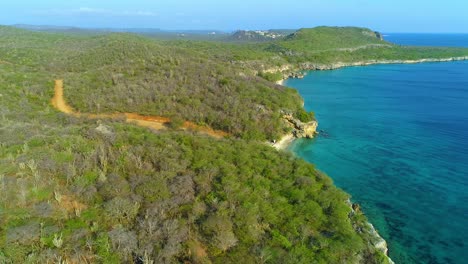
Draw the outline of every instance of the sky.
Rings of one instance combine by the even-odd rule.
[[[70,26],[100,28],[157,28],[171,30],[183,29],[218,30],[231,31],[241,29],[293,29],[323,25],[332,26],[361,26],[384,32],[457,33],[468,33],[468,0],[320,0],[247,0],[227,1],[217,0],[79,0],[0,0],[0,25],[24,24]]]

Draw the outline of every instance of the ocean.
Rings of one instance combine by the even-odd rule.
[[[385,65],[346,68],[330,71],[309,72],[305,79],[289,79],[284,84],[296,88],[305,100],[305,108],[309,111],[314,111],[319,123],[320,135],[311,140],[304,139],[295,141],[290,148],[297,155],[314,164],[333,179],[336,185],[352,195],[352,201],[360,204],[370,221],[389,244],[389,256],[397,263],[467,263],[468,256],[468,61],[459,62]],[[425,45],[444,45],[445,41],[433,42],[436,37],[417,39],[422,36],[416,34],[398,39],[389,35],[387,39],[400,44]],[[457,44],[468,46],[468,36],[464,35],[466,42]],[[441,39],[447,35],[438,35]]]
[[[384,33],[384,39],[390,42],[402,45],[423,46],[432,46],[455,47],[468,47],[468,34],[434,34],[422,33],[418,34],[404,33]]]

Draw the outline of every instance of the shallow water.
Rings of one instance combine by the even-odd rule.
[[[346,68],[332,71],[311,72],[303,79],[290,79],[284,84],[296,88],[305,99],[305,109],[314,111],[319,122],[319,129],[324,131],[314,140],[298,140],[290,147],[296,154],[311,162],[332,177],[337,185],[352,195],[354,201],[360,203],[368,217],[389,244],[390,256],[397,263],[467,263],[468,213],[468,62],[451,62],[408,65],[382,65]]]

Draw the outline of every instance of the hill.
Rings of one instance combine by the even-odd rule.
[[[0,179],[0,263],[44,263],[48,261],[78,263],[181,263],[237,263],[241,260],[250,263],[387,263],[388,259],[376,245],[375,237],[362,212],[354,211],[348,203],[349,196],[334,186],[330,178],[315,170],[314,166],[287,153],[274,150],[264,141],[279,138],[291,129],[281,119],[286,112],[304,121],[313,119],[313,115],[302,110],[302,100],[295,90],[268,82],[288,71],[301,70],[305,61],[318,64],[405,57],[423,58],[467,54],[467,49],[409,48],[388,44],[366,30],[353,28],[301,30],[285,39],[258,43],[239,43],[157,40],[132,34],[79,35],[35,32],[7,27],[0,28]],[[229,132],[230,137],[218,139],[194,132],[179,130],[177,126],[157,131],[139,127],[116,118],[89,119],[57,112],[50,103],[55,79],[65,80],[65,100],[78,111],[92,113],[133,112],[142,115],[161,115],[181,122],[185,120]],[[389,46],[358,47],[376,44]]]
[[[355,27],[317,27],[310,29],[301,29],[294,33],[287,36],[281,44],[282,45],[291,49],[301,50],[306,49],[316,51],[335,49],[345,49],[354,48],[371,45],[388,45],[389,43],[384,41],[381,37],[381,34],[368,29]]]
[[[125,263],[152,260],[158,263],[191,262],[200,263],[237,262],[240,258],[250,262],[267,261],[288,263],[307,262],[378,260],[383,255],[367,243],[370,239],[364,216],[353,213],[345,202],[348,196],[333,186],[329,178],[315,171],[313,166],[286,153],[280,153],[261,142],[244,141],[236,138],[219,140],[196,134],[174,131],[156,132],[123,123],[118,120],[90,120],[64,115],[53,110],[48,102],[52,96],[53,76],[78,76],[109,69],[140,69],[134,60],[149,60],[166,59],[163,64],[170,63],[170,54],[184,51],[167,49],[140,37],[120,35],[84,39],[62,35],[37,34],[7,29],[9,37],[1,38],[0,45],[7,53],[0,53],[0,60],[12,62],[0,64],[1,137],[0,160],[0,263],[10,263],[59,261],[103,263]],[[186,62],[200,66],[211,61]],[[151,71],[167,73],[161,67]],[[267,82],[253,77],[254,81],[262,84]],[[281,91],[272,84],[263,84]],[[357,227],[366,232],[356,233]],[[285,93],[294,98],[294,93]]]
[[[65,94],[71,106],[80,111],[99,113],[130,112],[149,115],[176,117],[221,130],[245,139],[269,140],[278,139],[288,128],[281,120],[281,113],[285,111],[303,115],[300,98],[296,91],[270,83],[247,72],[239,67],[223,61],[211,58],[201,53],[193,52],[186,48],[170,47],[150,40],[129,35],[118,35],[114,34],[83,42],[82,46],[86,47],[77,54],[67,58],[56,65],[56,72],[65,78]]]
[[[342,66],[356,64],[360,65],[373,64],[381,62],[401,62],[405,60],[438,59],[468,56],[467,48],[421,47],[401,46],[384,41],[380,33],[365,28],[349,27],[317,27],[313,28],[301,29],[283,38],[267,41],[256,42],[248,41],[233,43],[190,41],[170,41],[166,43],[173,46],[184,47],[205,54],[210,57],[234,64],[257,73],[269,73],[260,75],[266,77],[269,81],[278,80],[305,70],[326,69],[336,68],[338,64]]]

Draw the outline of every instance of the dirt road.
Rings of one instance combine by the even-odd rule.
[[[76,111],[70,106],[66,102],[64,98],[63,80],[55,80],[54,95],[51,101],[52,104],[55,108],[64,113],[76,117],[80,117],[92,119],[113,119],[124,118],[127,123],[131,123],[143,127],[145,127],[157,130],[162,130],[167,129],[167,124],[170,123],[170,119],[165,117],[157,116],[145,116],[134,113],[124,113],[102,114],[96,114],[80,113]],[[199,132],[217,138],[222,138],[230,135],[226,132],[218,130],[214,130],[208,127],[200,126],[188,121],[185,121],[182,127],[185,130],[190,130]]]

